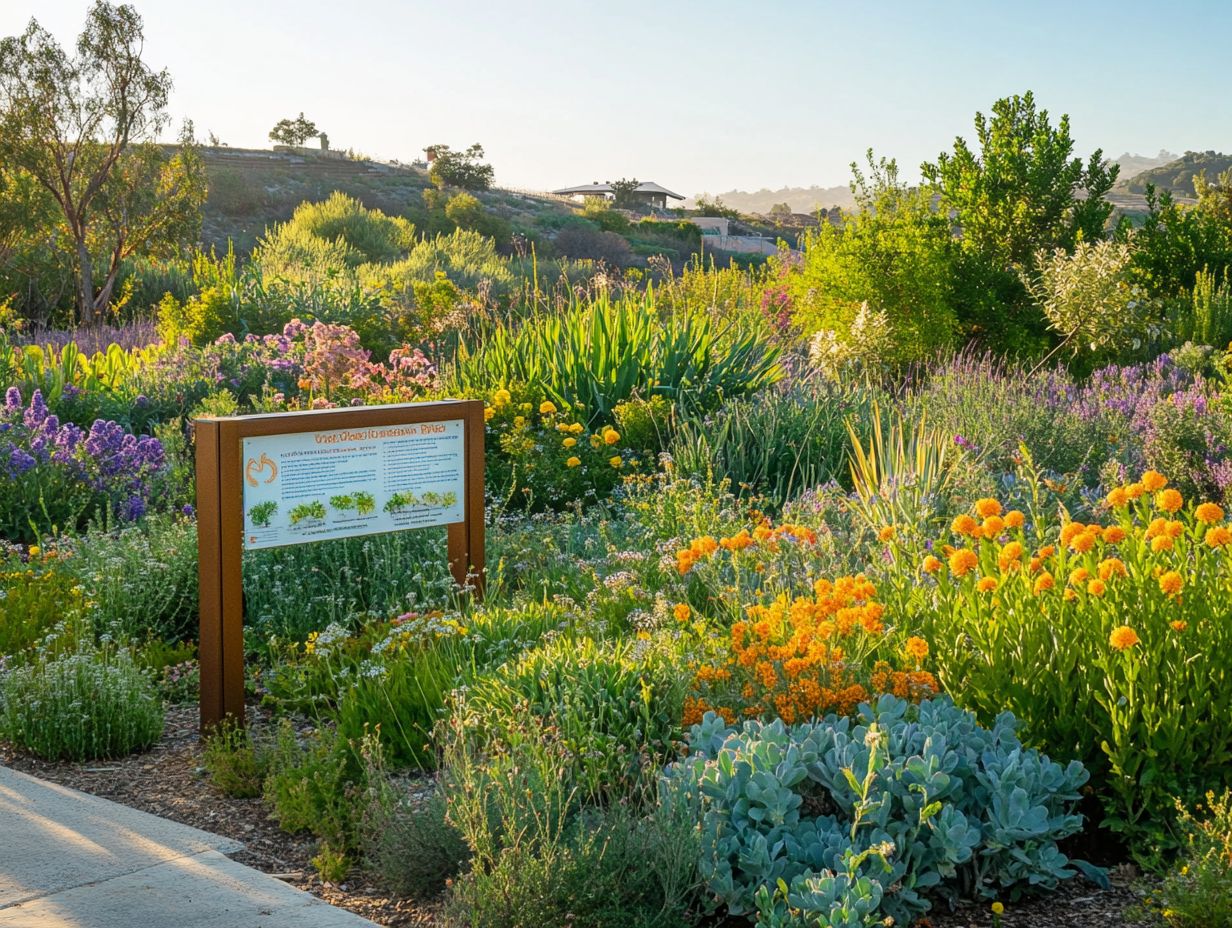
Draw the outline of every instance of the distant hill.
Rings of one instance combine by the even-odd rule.
[[[698,197],[721,200],[723,204],[747,214],[768,214],[775,204],[786,203],[794,213],[813,214],[820,208],[840,207],[849,208],[854,207],[854,199],[849,186],[822,187],[814,185],[810,187],[785,187],[775,190],[764,188],[755,192],[732,190],[712,196],[706,193],[696,195],[683,203],[685,208],[693,208]]]
[[[1232,169],[1232,156],[1212,151],[1202,152],[1187,152],[1182,156],[1163,165],[1154,167],[1129,178],[1118,180],[1117,189],[1127,193],[1144,194],[1148,182],[1161,190],[1168,190],[1177,196],[1191,198],[1195,196],[1194,177],[1204,171],[1208,180],[1213,181],[1223,172]]]
[[[1120,167],[1118,179],[1119,185],[1123,185],[1133,178],[1144,172],[1167,164],[1176,160],[1179,156],[1162,148],[1157,155],[1153,156],[1125,153],[1113,160],[1113,163]]]

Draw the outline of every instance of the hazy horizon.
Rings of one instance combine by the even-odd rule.
[[[372,2],[351,4],[215,2],[209,14],[167,0],[135,2],[145,22],[147,64],[169,69],[176,84],[169,109],[176,124],[191,117],[201,140],[212,132],[231,146],[267,148],[272,124],[302,111],[330,136],[331,146],[386,159],[413,160],[431,143],[483,144],[500,185],[543,189],[636,175],[684,194],[843,185],[867,148],[898,160],[908,180],[958,136],[973,137],[973,116],[1002,96],[1030,90],[1055,119],[1069,112],[1079,155],[1101,146],[1106,156],[1232,148],[1232,103],[1224,44],[1232,29],[1232,6],[1212,0],[1184,0],[1165,9],[1134,1],[1101,10],[1051,0],[1017,7],[959,2],[885,4],[875,15],[832,3],[768,2],[755,15],[727,0],[587,9],[555,0],[514,5],[475,0],[447,4]],[[0,9],[0,36],[20,33],[32,16],[70,47],[86,18],[84,0],[8,1]]]

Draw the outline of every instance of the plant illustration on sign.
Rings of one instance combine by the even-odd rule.
[[[413,492],[407,491],[400,491],[395,493],[385,502],[384,510],[388,513],[393,513],[405,509],[411,508],[421,504],[420,500]]]
[[[359,491],[354,494],[355,508],[359,515],[363,516],[368,515],[374,512],[376,507],[375,498],[372,494],[365,491]]]
[[[277,502],[273,501],[267,501],[255,504],[249,512],[249,516],[253,525],[262,528],[267,528],[271,525],[272,519],[277,510],[278,506]]]
[[[319,501],[311,501],[313,502],[299,504],[291,509],[289,515],[291,524],[296,525],[303,521],[311,519],[324,519],[326,515],[326,509],[324,504]]]

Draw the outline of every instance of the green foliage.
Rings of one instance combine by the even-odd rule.
[[[233,724],[225,723],[205,739],[202,751],[202,763],[213,784],[225,795],[235,798],[253,798],[261,795],[265,777],[270,765],[271,746],[259,742],[250,729]]]
[[[1209,791],[1205,796],[1205,809],[1200,801],[1192,811],[1178,802],[1178,818],[1184,842],[1178,859],[1169,869],[1161,884],[1152,888],[1149,913],[1151,920],[1173,928],[1230,928],[1232,924],[1232,792],[1225,791],[1221,796]]]
[[[472,230],[459,229],[450,234],[442,234],[421,240],[403,260],[381,270],[373,282],[379,281],[385,290],[397,296],[412,292],[414,283],[433,283],[441,272],[458,287],[471,291],[484,286],[495,296],[507,295],[515,283],[508,261],[499,255],[492,239]]]
[[[426,150],[434,155],[428,177],[438,188],[457,187],[467,190],[485,190],[491,187],[494,171],[491,165],[482,163],[484,151],[481,145],[477,143],[462,151],[454,151],[447,145],[431,145]]]
[[[547,737],[569,747],[570,758],[557,774],[570,785],[571,802],[597,803],[632,794],[647,774],[672,754],[683,704],[685,683],[665,661],[637,657],[630,645],[563,640],[549,642],[475,680],[462,694],[452,716],[469,730],[475,752],[504,750],[526,735],[521,728],[526,718],[534,718]]]
[[[977,150],[960,137],[955,141],[953,153],[940,153],[936,162],[921,165],[925,180],[939,196],[942,215],[952,211],[961,233],[960,248],[979,255],[1000,269],[1027,263],[1039,249],[1071,248],[1080,240],[1092,242],[1102,238],[1113,207],[1105,197],[1117,179],[1118,166],[1105,163],[1100,150],[1093,152],[1085,166],[1080,158],[1072,158],[1074,146],[1067,114],[1053,128],[1047,110],[1037,110],[1032,92],[996,100],[990,118],[977,112],[975,122]]]
[[[275,143],[295,147],[302,147],[307,139],[321,135],[314,122],[307,120],[302,110],[298,117],[291,119],[285,118],[280,120],[269,133],[268,138]]]
[[[1170,194],[1193,197],[1197,196],[1205,176],[1215,177],[1232,168],[1232,157],[1213,151],[1200,152],[1188,151],[1181,157],[1168,163],[1142,172],[1129,179],[1125,186],[1132,193],[1145,193],[1150,186]]]
[[[1078,762],[1064,768],[1019,742],[1013,717],[1005,713],[987,730],[945,697],[911,705],[887,694],[873,706],[861,706],[857,720],[835,716],[789,728],[779,721],[729,728],[712,713],[689,733],[693,756],[668,768],[663,790],[700,796],[702,838],[701,871],[708,888],[736,915],[754,910],[759,890],[785,884],[797,900],[813,899],[823,919],[844,902],[861,908],[880,895],[879,916],[906,925],[930,910],[934,899],[1018,897],[1039,887],[1051,888],[1082,871],[1093,875],[1096,870],[1062,855],[1056,843],[1080,830],[1083,817],[1072,812],[1088,775]],[[861,882],[859,877],[878,883],[880,893]],[[792,924],[768,919],[759,924]],[[855,882],[834,876],[850,873]],[[860,920],[838,924],[875,924]]]
[[[778,350],[756,335],[723,331],[715,322],[694,313],[662,313],[653,296],[610,298],[606,292],[589,301],[575,300],[562,312],[495,328],[476,346],[461,345],[455,364],[448,373],[446,388],[468,395],[490,395],[498,389],[520,384],[538,385],[557,403],[583,407],[593,422],[610,422],[615,405],[636,395],[664,395],[680,410],[693,411],[711,408],[723,398],[752,392],[779,379]]]
[[[279,726],[263,788],[263,795],[279,825],[288,832],[309,832],[321,839],[318,854],[314,861],[324,879],[341,880],[349,868],[351,856],[358,848],[358,827],[363,815],[364,806],[360,799],[366,786],[364,771],[355,751],[342,739],[327,729],[316,731],[301,739],[289,720],[284,719]]]
[[[799,383],[786,390],[765,389],[754,398],[735,398],[704,418],[692,418],[682,423],[669,448],[676,470],[683,476],[721,475],[745,493],[763,494],[772,504],[780,506],[803,491],[831,481],[849,482],[846,464],[849,441],[844,423],[847,416],[866,416],[865,391],[815,380]]]
[[[461,192],[449,198],[444,210],[446,217],[460,229],[473,231],[501,242],[507,241],[511,232],[508,222],[483,207],[479,200],[469,193]]]
[[[70,628],[78,624],[85,614],[83,589],[69,572],[56,569],[55,558],[45,565],[39,565],[40,557],[36,554],[26,566],[14,557],[0,565],[0,659],[17,655],[39,643],[62,623]]]
[[[585,198],[581,214],[585,219],[595,224],[603,231],[622,233],[627,231],[630,226],[629,219],[622,213],[612,208],[612,203],[604,197],[598,196],[589,196]]]
[[[56,657],[41,657],[0,677],[0,735],[45,759],[78,761],[119,757],[150,747],[163,732],[163,709],[152,682],[127,651],[103,651],[88,647]]]
[[[384,885],[397,895],[417,900],[427,900],[438,896],[467,863],[470,852],[460,833],[446,819],[446,801],[440,786],[423,795],[412,793],[406,785],[391,780],[380,767],[369,768],[368,780],[373,793],[362,828],[364,858],[367,865]]]
[[[618,209],[633,209],[640,205],[636,192],[641,182],[636,179],[623,178],[610,183],[612,194],[612,205]]]
[[[354,267],[367,262],[390,263],[406,256],[416,242],[414,225],[404,218],[387,215],[378,209],[367,209],[358,200],[336,191],[325,201],[303,203],[297,208],[288,222],[278,225],[262,247],[264,252],[262,258],[267,273],[284,275],[294,271],[293,264],[300,256],[296,254],[292,243],[297,235],[306,235],[338,247],[336,254],[344,266]]]
[[[29,175],[55,199],[74,264],[78,321],[89,325],[111,306],[123,260],[136,253],[166,255],[197,238],[206,191],[203,167],[191,135],[191,123],[185,126],[179,147],[169,154],[154,142],[167,122],[166,106],[172,84],[167,71],[154,72],[143,59],[143,21],[132,6],[113,6],[100,0],[91,7],[71,58],[49,33],[33,19],[23,34],[0,40],[0,164]]]
[[[911,189],[898,179],[897,163],[883,159],[875,162],[871,151],[867,153],[871,174],[868,180],[853,163],[859,210],[845,215],[841,228],[827,222],[802,237],[803,260],[797,269],[785,267],[785,280],[794,324],[806,334],[831,333],[827,337],[841,345],[853,340],[852,328],[862,305],[885,320],[886,337],[878,342],[876,363],[894,366],[914,361],[953,344],[958,322],[952,303],[953,246],[948,220],[933,209],[928,193]]]
[[[1166,313],[1176,342],[1181,343],[1191,342],[1200,345],[1222,348],[1232,343],[1232,268],[1225,268],[1222,278],[1209,271],[1199,271],[1192,289],[1188,295],[1183,295],[1172,301]]]
[[[1121,229],[1121,235],[1129,237],[1134,246],[1135,277],[1154,294],[1167,297],[1188,291],[1197,284],[1199,274],[1206,272],[1219,277],[1232,270],[1232,224],[1222,220],[1210,210],[1190,207],[1176,203],[1167,191],[1159,192],[1149,186],[1146,191],[1148,213],[1138,230]]]

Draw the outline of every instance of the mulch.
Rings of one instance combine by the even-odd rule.
[[[363,872],[356,872],[340,885],[321,881],[310,862],[316,851],[316,842],[310,835],[287,834],[270,816],[263,800],[228,798],[211,785],[202,767],[196,706],[168,708],[164,736],[150,751],[121,759],[82,764],[41,761],[0,742],[0,763],[37,777],[134,807],[184,824],[241,841],[246,847],[232,858],[379,924],[394,927],[439,925],[435,907],[390,897]],[[1129,928],[1136,925],[1127,912],[1140,902],[1139,881],[1131,867],[1117,867],[1111,871],[1112,887],[1105,891],[1080,879],[1068,881],[1057,891],[1006,905],[999,928]],[[988,904],[964,906],[952,913],[937,912],[918,923],[919,928],[997,928]]]

